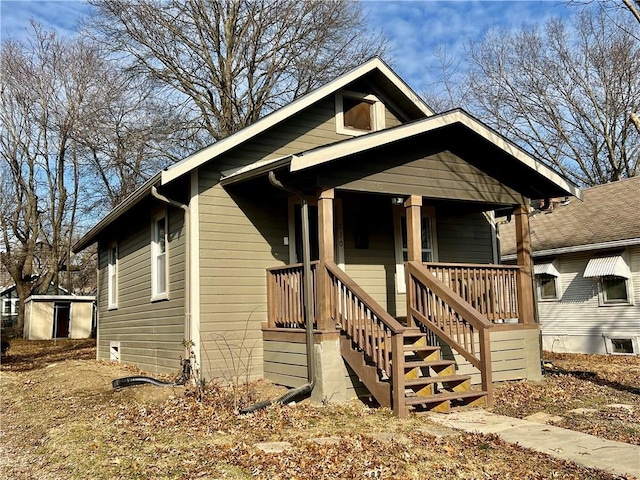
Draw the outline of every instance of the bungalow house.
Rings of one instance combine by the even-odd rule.
[[[99,222],[73,247],[76,252],[98,242],[98,358],[133,362],[148,371],[176,372],[180,357],[189,354],[205,377],[266,378],[293,388],[311,382],[314,400],[342,401],[364,388],[378,401],[402,417],[412,408],[447,410],[451,404],[490,404],[492,379],[539,377],[539,330],[535,320],[528,227],[530,199],[582,194],[573,184],[461,109],[436,114],[383,62],[378,57],[155,175]],[[518,234],[514,246],[519,253],[516,266],[499,265],[493,211],[507,208],[513,211]]]
[[[531,239],[534,260],[535,286],[544,349],[555,352],[640,355],[640,176],[590,188],[584,190],[584,203],[570,196],[550,203],[549,208],[530,217]],[[502,258],[506,261],[515,261],[514,226],[511,222],[499,225]]]

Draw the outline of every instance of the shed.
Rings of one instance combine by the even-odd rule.
[[[56,338],[89,338],[93,331],[95,315],[95,296],[59,295],[34,295],[27,298],[25,306],[24,338],[34,340],[44,340]]]

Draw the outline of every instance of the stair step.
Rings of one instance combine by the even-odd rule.
[[[416,386],[425,385],[433,383],[454,383],[463,382],[470,379],[470,376],[462,375],[453,375],[451,376],[434,376],[420,377],[413,379],[409,379],[405,380],[405,386]]]
[[[409,397],[405,398],[405,405],[426,405],[436,403],[440,403],[445,401],[469,399],[478,399],[487,395],[487,391],[471,391],[467,392],[453,392],[439,393],[434,395],[422,397],[423,396]]]
[[[437,367],[441,366],[445,367],[456,364],[454,360],[447,360],[427,361],[423,360],[421,361],[406,361],[404,365],[405,368],[428,367]]]
[[[427,335],[423,331],[418,328],[412,328],[404,331],[403,334],[404,337],[407,338],[423,337]]]
[[[440,351],[442,347],[436,346],[420,346],[404,345],[404,351],[407,352],[431,352]]]

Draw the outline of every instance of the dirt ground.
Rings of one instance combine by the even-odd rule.
[[[383,478],[414,479],[446,478],[479,479],[620,479],[611,475],[558,460],[505,443],[494,436],[458,433],[432,424],[422,416],[397,421],[387,409],[370,409],[358,401],[342,406],[311,405],[305,401],[294,406],[273,406],[248,416],[238,416],[232,409],[238,398],[227,387],[211,386],[204,390],[181,387],[140,386],[113,391],[111,380],[136,373],[134,368],[95,360],[95,346],[88,341],[37,342],[15,342],[1,364],[0,375],[0,477],[14,479],[157,478],[304,479]],[[496,404],[521,416],[558,402],[541,400],[566,384],[548,380],[541,382],[516,382],[499,387]],[[585,391],[590,396],[592,406],[612,402],[637,405],[638,392],[620,387],[638,388],[612,370],[602,381],[610,384],[601,385],[567,372],[597,369],[593,366],[568,362],[556,377],[589,384]],[[275,397],[282,390],[265,382],[257,382],[248,393],[252,400]],[[503,400],[508,397],[520,399],[526,406]],[[560,369],[560,357],[553,362]],[[262,446],[261,442],[281,442]],[[629,367],[640,367],[634,360]],[[563,405],[573,405],[567,398]]]

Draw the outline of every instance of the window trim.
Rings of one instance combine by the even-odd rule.
[[[2,317],[14,316],[18,314],[18,306],[19,298],[4,298],[6,299],[2,299],[2,310],[0,313]],[[11,305],[9,313],[5,313],[5,305],[7,304]]]
[[[535,276],[536,296],[538,301],[543,302],[556,302],[560,300],[561,296],[560,279],[558,276],[550,274],[536,274]],[[554,297],[544,298],[542,296],[542,289],[541,282],[542,277],[548,277],[553,278],[554,282],[554,286],[555,292]]]
[[[625,333],[609,332],[611,333],[603,333],[602,335],[604,339],[606,353],[610,355],[640,355],[640,337],[633,334]],[[629,353],[621,352],[614,352],[613,340],[631,340],[633,352]]]
[[[624,306],[628,306],[633,305],[633,295],[631,283],[631,279],[620,276],[601,276],[597,277],[598,285],[598,296],[599,306],[606,307]],[[626,295],[626,300],[606,300],[605,295],[604,280],[609,277],[619,278],[624,281],[625,285]]]
[[[393,213],[394,239],[394,247],[396,267],[396,293],[401,294],[406,293],[406,280],[404,264],[401,225],[402,227],[401,217],[406,215],[406,209],[402,206],[393,206]],[[432,262],[438,262],[438,249],[437,240],[436,217],[435,207],[429,206],[421,206],[421,220],[428,217],[430,226]]]
[[[119,250],[117,242],[110,242],[108,250],[107,289],[107,310],[113,310],[118,308],[118,296],[119,274]],[[115,248],[115,258],[113,258],[113,252]],[[112,278],[116,279],[112,285]]]
[[[151,230],[151,302],[166,300],[169,298],[169,252],[168,229],[168,215],[166,209],[152,217]],[[165,260],[164,276],[165,288],[163,292],[158,292],[159,280],[157,269],[157,260],[160,254],[158,254],[159,245],[158,238],[158,223],[164,219],[164,242],[165,248],[164,252]]]
[[[336,133],[344,135],[357,136],[363,135],[384,129],[385,127],[385,108],[384,104],[376,95],[344,90],[336,93],[335,98],[335,111]],[[362,130],[346,127],[344,124],[344,113],[343,98],[360,100],[371,104],[371,110],[372,130]]]

